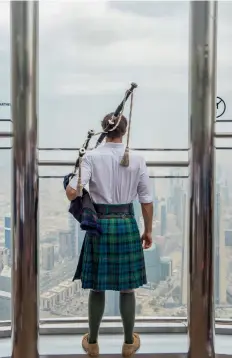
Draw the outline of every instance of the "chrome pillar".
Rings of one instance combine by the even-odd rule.
[[[190,217],[189,240],[189,338],[189,358],[206,358],[215,356],[214,347],[214,316],[213,293],[213,266],[214,254],[213,231],[214,187],[214,123],[216,116],[216,50],[217,2],[211,1],[192,1],[190,5],[191,9],[191,34],[190,38],[189,111],[190,141]]]
[[[13,242],[12,283],[12,309],[13,313],[12,322],[13,350],[12,358],[38,358],[38,353],[37,345],[38,327],[37,298],[37,277],[38,273],[37,252],[37,226],[38,192],[37,145],[37,110],[36,106],[37,84],[37,70],[38,2],[20,1],[12,1],[11,6],[11,21],[12,91],[12,97],[13,143],[13,192],[12,229]]]

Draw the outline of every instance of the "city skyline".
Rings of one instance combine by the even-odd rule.
[[[188,211],[186,204],[188,185],[186,179],[174,178],[170,179],[151,179],[155,209],[153,228],[153,245],[151,250],[144,251],[148,278],[148,284],[136,291],[137,303],[137,315],[187,316],[187,263]],[[56,180],[56,185],[52,187],[46,179],[40,188],[39,232],[40,244],[40,316],[45,318],[61,316],[87,316],[87,298],[88,292],[82,290],[79,281],[71,283],[83,239],[84,232],[80,231],[77,224],[68,213],[68,204],[60,181]],[[220,204],[223,198],[223,207],[215,202],[216,208],[215,215],[218,215],[217,225],[218,229],[215,232],[216,248],[219,241],[219,256],[215,256],[216,277],[220,277],[220,281],[216,280],[215,295],[217,306],[216,316],[228,317],[232,314],[230,306],[231,277],[232,260],[230,256],[230,247],[232,240],[227,241],[225,246],[226,237],[232,229],[232,212],[227,210],[231,202],[231,190],[224,177],[224,173],[220,170],[217,188]],[[4,302],[4,316],[7,311],[6,302],[9,301],[10,273],[8,266],[11,262],[4,259],[5,263],[0,274],[0,288],[1,298]],[[107,302],[105,315],[118,315],[117,294],[110,291],[107,295]],[[139,205],[135,204],[135,215],[141,231],[144,226]],[[4,216],[8,215],[9,210],[4,209],[3,205],[0,214],[0,228],[4,220]],[[0,235],[0,252],[4,245],[4,230]],[[177,175],[178,171],[169,171],[170,175]],[[73,252],[73,241],[77,252]],[[57,294],[60,297],[57,304]],[[51,251],[47,256],[46,251]],[[10,205],[10,197],[7,200]],[[219,257],[219,264],[216,263]]]

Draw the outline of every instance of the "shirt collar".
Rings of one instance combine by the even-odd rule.
[[[124,144],[122,143],[108,142],[107,141],[104,145],[108,147],[115,148],[120,148],[124,146]]]

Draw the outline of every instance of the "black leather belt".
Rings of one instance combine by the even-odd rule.
[[[99,218],[107,217],[108,218],[130,217],[134,216],[133,204],[131,203],[132,204],[116,205],[108,205],[98,204],[94,204],[94,206]]]
[[[121,213],[115,214],[103,214],[97,213],[99,219],[102,219],[106,218],[108,219],[115,218],[119,219],[120,217],[121,219],[130,218],[134,216],[135,215],[129,214],[119,214]]]

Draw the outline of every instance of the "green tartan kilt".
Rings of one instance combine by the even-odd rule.
[[[140,287],[147,283],[144,255],[139,231],[135,217],[119,218],[104,218],[99,220],[102,230],[102,235],[98,238],[94,235],[86,233],[81,278],[83,289],[90,289],[102,291],[109,290],[119,291],[133,289]]]

